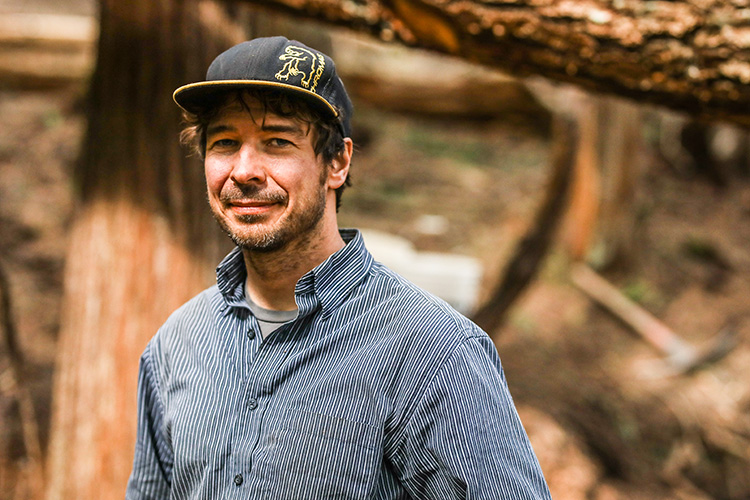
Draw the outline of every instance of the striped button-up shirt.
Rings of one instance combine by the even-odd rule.
[[[549,499],[549,491],[512,401],[495,347],[484,332],[445,303],[423,291],[372,259],[357,231],[341,231],[347,245],[300,279],[294,289],[299,315],[264,339],[244,297],[245,268],[242,253],[236,248],[217,268],[217,283],[181,307],[167,321],[144,350],[140,365],[138,429],[134,466],[125,496],[130,500],[150,498],[253,499]]]

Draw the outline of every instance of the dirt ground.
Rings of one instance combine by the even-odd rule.
[[[740,343],[727,357],[689,376],[667,376],[658,354],[611,315],[595,305],[569,283],[569,262],[558,248],[545,261],[540,277],[522,296],[505,326],[494,334],[511,389],[556,499],[750,499],[750,390],[748,386],[750,322],[750,181],[739,168],[726,168],[727,186],[719,187],[687,166],[670,164],[654,148],[645,149],[646,162],[638,180],[636,250],[628,266],[604,275],[689,341],[699,345],[708,342],[730,322]],[[345,194],[341,225],[386,230],[410,239],[418,249],[459,253],[478,257],[484,266],[483,297],[489,292],[541,200],[549,169],[550,139],[536,121],[513,118],[478,121],[407,116],[359,106],[356,123],[361,144],[353,165],[354,186]],[[67,231],[74,213],[75,196],[70,177],[86,122],[80,112],[81,89],[49,92],[0,91],[0,263],[7,274],[20,346],[26,362],[25,381],[31,390],[46,443]],[[0,483],[10,484],[23,453],[17,408],[4,385],[0,385],[1,452]],[[424,230],[424,215],[440,217],[442,231]],[[3,381],[7,378],[7,358],[0,358]],[[0,498],[14,498],[10,490],[0,487]]]

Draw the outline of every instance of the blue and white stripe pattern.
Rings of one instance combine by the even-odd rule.
[[[496,350],[488,335],[445,303],[427,294],[372,259],[357,231],[347,230],[341,232],[348,245],[298,280],[295,292],[300,315],[262,340],[257,322],[244,299],[245,270],[242,255],[236,248],[217,269],[218,285],[206,290],[176,311],[150,342],[140,361],[138,432],[134,464],[126,499],[383,499],[549,499],[548,488],[510,397]]]

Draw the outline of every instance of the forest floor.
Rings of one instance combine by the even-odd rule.
[[[595,305],[569,283],[570,263],[558,244],[545,261],[540,276],[524,293],[504,326],[494,333],[511,390],[557,500],[665,498],[684,499],[750,499],[750,386],[750,320],[750,178],[729,170],[727,185],[720,188],[690,171],[670,167],[646,144],[646,161],[637,184],[638,225],[632,236],[636,250],[626,268],[604,274],[622,290],[694,344],[708,343],[731,319],[740,343],[727,357],[691,375],[667,376],[660,356],[611,315]],[[487,296],[542,199],[549,170],[550,137],[536,122],[518,119],[477,121],[408,116],[359,106],[356,124],[361,145],[353,164],[354,186],[345,193],[341,225],[380,229],[412,240],[417,249],[465,254],[479,258],[485,270],[481,296]],[[19,342],[26,362],[24,383],[31,389],[43,438],[46,443],[68,228],[74,215],[75,195],[71,178],[85,126],[79,90],[38,92],[0,91],[0,263],[7,273]],[[9,484],[23,450],[16,407],[6,391],[0,391],[0,436],[2,440],[0,482]],[[441,222],[442,231],[424,231],[425,214]],[[0,486],[0,498],[13,498],[12,493]]]

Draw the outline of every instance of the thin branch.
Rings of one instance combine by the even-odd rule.
[[[527,233],[517,245],[513,255],[505,269],[502,277],[491,297],[473,316],[473,320],[492,335],[503,322],[510,307],[527,287],[537,274],[542,262],[547,254],[561,220],[568,195],[575,157],[578,131],[574,122],[560,118],[555,128],[555,141],[556,149],[553,153],[552,173],[545,197]]]
[[[8,370],[2,374],[3,384],[0,388],[8,392],[18,403],[25,453],[27,462],[24,467],[28,491],[44,491],[39,478],[44,478],[43,456],[38,421],[29,389],[23,382],[23,371],[24,359],[17,340],[17,330],[13,316],[9,280],[0,261],[0,335],[6,347],[4,351],[8,359]]]

